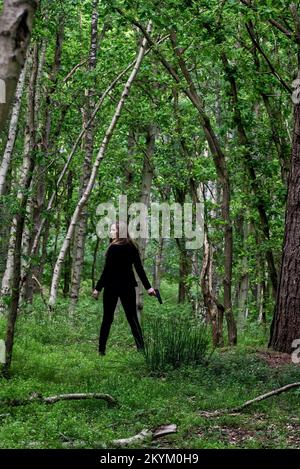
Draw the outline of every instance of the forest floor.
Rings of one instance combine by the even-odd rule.
[[[268,351],[266,347],[267,338],[256,324],[244,332],[237,347],[233,349],[225,348],[214,352],[206,365],[186,366],[166,373],[154,374],[149,372],[143,355],[136,352],[121,305],[117,311],[109,339],[107,355],[100,358],[97,353],[97,343],[102,307],[102,298],[97,302],[87,296],[81,299],[77,310],[70,318],[65,301],[60,300],[53,318],[48,317],[44,307],[38,300],[33,308],[22,312],[18,319],[13,360],[10,379],[0,378],[0,400],[26,398],[34,392],[41,393],[44,397],[64,393],[87,392],[108,393],[117,400],[118,405],[112,407],[102,400],[64,401],[49,405],[38,403],[21,406],[0,405],[0,448],[112,448],[114,439],[127,438],[139,433],[144,429],[154,429],[165,424],[177,424],[177,432],[157,439],[131,444],[129,448],[300,448],[300,419],[299,404],[300,390],[293,390],[252,405],[239,414],[229,414],[207,418],[199,412],[235,407],[259,395],[293,382],[299,381],[300,365],[293,364],[287,357]],[[159,306],[150,296],[145,301],[145,319],[149,310],[159,313]],[[175,302],[176,292],[170,289],[164,307],[174,309]],[[4,337],[5,321],[0,319],[0,337]]]

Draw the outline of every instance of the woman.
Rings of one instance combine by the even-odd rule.
[[[136,292],[135,288],[137,284],[132,268],[132,264],[134,265],[137,273],[149,295],[156,295],[155,291],[151,286],[142,265],[138,249],[136,243],[130,238],[126,224],[123,225],[126,233],[126,237],[119,237],[119,228],[122,222],[111,225],[110,236],[110,244],[106,252],[106,259],[104,268],[101,276],[97,283],[92,296],[97,299],[101,290],[104,286],[103,297],[103,318],[100,331],[99,344],[99,355],[105,355],[106,345],[114,315],[115,308],[119,297],[124,310],[137,346],[137,350],[140,351],[144,349],[144,341],[136,310]]]

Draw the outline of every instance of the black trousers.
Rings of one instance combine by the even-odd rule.
[[[141,328],[138,320],[136,308],[136,291],[134,286],[126,288],[120,288],[112,286],[105,286],[103,292],[103,317],[100,330],[99,345],[99,351],[105,352],[106,344],[114,317],[115,308],[119,297],[132,332],[138,350],[144,348],[144,342]]]

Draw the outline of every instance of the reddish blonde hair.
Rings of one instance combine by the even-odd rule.
[[[119,244],[117,245],[124,244],[130,244],[137,248],[139,252],[139,247],[135,240],[132,239],[129,234],[128,229],[128,224],[122,221],[114,223],[116,226],[117,235],[116,238],[110,238],[110,243],[105,253],[106,257],[110,246],[114,244]],[[122,225],[126,227],[126,236],[124,237],[120,237],[119,234],[120,229],[120,225]]]

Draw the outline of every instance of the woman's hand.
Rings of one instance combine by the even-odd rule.
[[[151,296],[156,296],[156,292],[155,292],[154,288],[151,287],[151,288],[147,290],[147,293]]]
[[[92,294],[92,296],[94,299],[98,299],[99,295],[99,291],[95,289],[94,290]]]

